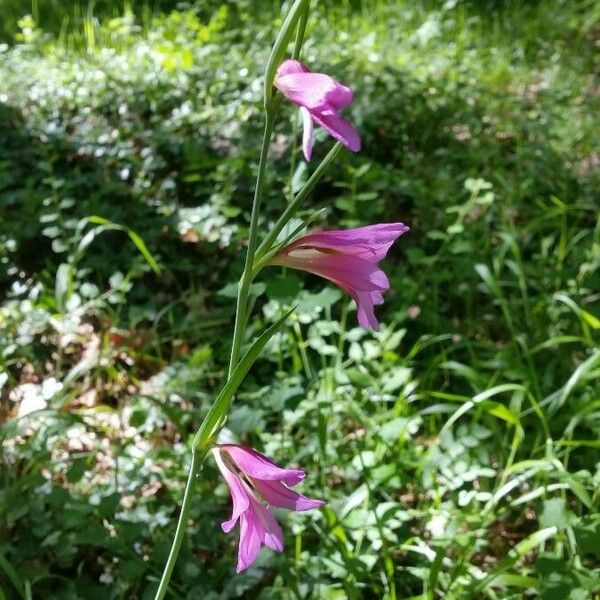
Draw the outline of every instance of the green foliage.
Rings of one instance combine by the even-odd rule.
[[[227,424],[232,435],[263,450],[281,464],[302,465],[309,473],[304,489],[329,501],[323,511],[285,515],[286,552],[263,552],[255,568],[234,578],[236,536],[220,532],[230,506],[225,487],[208,460],[196,487],[189,530],[171,587],[176,598],[513,598],[592,598],[600,579],[599,463],[600,406],[598,169],[597,27],[599,12],[596,2],[390,2],[361,0],[318,5],[308,23],[303,59],[352,85],[356,92],[351,113],[365,140],[358,157],[342,151],[290,227],[299,227],[323,206],[317,225],[346,226],[399,219],[412,226],[384,264],[393,286],[381,311],[382,331],[373,335],[356,327],[353,304],[337,290],[314,278],[268,268],[252,287],[258,334],[297,304],[291,324],[274,336],[242,385]],[[2,0],[6,44],[0,48],[0,287],[4,293],[0,313],[0,598],[152,598],[172,537],[195,431],[224,380],[231,334],[232,290],[239,278],[260,135],[261,86],[279,3],[201,3],[197,6],[94,4],[33,3],[32,8]],[[268,175],[265,228],[315,169],[299,160],[295,109],[282,104]],[[324,157],[331,143],[321,136],[314,152]]]

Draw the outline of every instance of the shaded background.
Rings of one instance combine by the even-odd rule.
[[[318,186],[307,208],[327,207],[321,226],[344,227],[399,219],[412,226],[384,263],[393,287],[379,311],[383,327],[377,335],[358,330],[353,303],[319,279],[268,269],[254,288],[258,330],[299,298],[298,318],[271,344],[245,384],[227,424],[233,436],[264,451],[282,464],[300,464],[309,472],[303,491],[329,500],[324,511],[281,516],[287,536],[284,555],[264,552],[254,569],[233,578],[237,538],[219,531],[230,507],[225,488],[208,463],[197,488],[189,532],[173,579],[174,598],[425,598],[588,598],[599,578],[598,457],[600,414],[598,163],[598,2],[393,2],[357,0],[314,4],[302,57],[312,68],[330,73],[356,90],[348,115],[364,135],[361,154],[344,153]],[[172,536],[189,457],[188,444],[227,368],[236,279],[241,272],[261,129],[261,74],[282,15],[280,2],[0,2],[0,365],[0,589],[5,598],[152,598]],[[276,127],[263,224],[272,222],[332,144],[318,135],[314,161],[306,165],[298,152],[299,127],[293,107],[285,106]]]

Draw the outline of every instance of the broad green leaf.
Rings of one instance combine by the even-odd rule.
[[[568,511],[565,498],[556,497],[558,498],[551,498],[543,501],[542,508],[539,518],[539,525],[544,528],[551,527],[563,528],[568,526],[572,520],[572,514]]]

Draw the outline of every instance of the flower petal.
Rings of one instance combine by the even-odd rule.
[[[326,248],[357,256],[372,262],[379,262],[385,257],[389,249],[398,237],[409,231],[409,227],[399,222],[378,224],[344,230],[330,230],[308,234],[291,243],[287,248],[300,247],[307,247]]]
[[[299,110],[302,116],[303,122],[303,138],[302,142],[303,152],[306,161],[310,161],[312,155],[312,151],[314,143],[313,121],[310,112],[306,108],[301,106]]]
[[[229,469],[220,456],[218,450],[214,450],[213,453],[217,465],[230,490],[233,506],[231,518],[220,525],[225,533],[230,532],[236,524],[238,518],[250,507],[250,495],[245,485],[238,475]]]
[[[347,254],[325,252],[308,248],[295,248],[287,252],[276,256],[271,263],[307,271],[318,275],[330,280],[342,287],[354,290],[367,292],[376,291],[388,291],[389,283],[387,276],[376,264],[358,257]]]
[[[327,110],[336,111],[348,105],[354,99],[352,90],[325,74],[308,72],[294,72],[282,75],[278,74],[274,81],[275,85],[284,96],[297,105],[305,107],[312,111],[317,110],[323,111]]]
[[[281,468],[264,455],[250,448],[232,444],[224,444],[218,446],[219,450],[227,452],[230,457],[238,468],[244,473],[249,476],[257,479],[272,480],[280,480],[290,486],[298,485],[305,477],[305,472],[297,469],[287,469]]]
[[[311,272],[332,281],[353,298],[357,305],[359,325],[378,330],[379,324],[374,313],[374,306],[384,303],[382,293],[389,289],[389,281],[384,271],[379,268],[378,264],[386,255],[394,241],[410,229],[401,222],[377,224],[345,230],[334,230],[311,233],[295,240],[282,250],[269,263]]]
[[[251,501],[253,511],[256,517],[260,522],[263,529],[263,542],[268,548],[280,552],[284,549],[283,533],[281,527],[275,518],[266,507],[254,500]]]
[[[282,62],[278,68],[276,73],[277,77],[287,75],[292,73],[305,72],[309,72],[308,68],[299,61],[293,59],[289,59]]]
[[[365,328],[370,328],[375,331],[379,331],[379,323],[374,313],[374,305],[378,305],[383,303],[383,296],[377,292],[365,293],[360,292],[352,294],[357,306],[357,317],[360,325]]]
[[[324,505],[324,501],[309,498],[286,487],[278,481],[269,481],[252,479],[252,484],[258,492],[270,505],[296,511],[304,511],[320,507]]]
[[[333,110],[326,110],[322,111],[314,110],[310,110],[313,118],[317,123],[327,130],[329,134],[354,152],[360,151],[361,147],[361,140],[360,136],[354,127],[347,121],[342,118]]]
[[[260,521],[253,510],[248,510],[240,516],[240,536],[238,550],[238,561],[236,571],[238,573],[250,567],[258,556],[264,536],[264,529]]]

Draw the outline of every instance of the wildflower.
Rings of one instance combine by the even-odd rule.
[[[300,111],[303,119],[303,152],[307,161],[311,159],[313,144],[313,121],[322,126],[332,136],[354,152],[358,152],[361,147],[361,140],[358,133],[351,124],[340,117],[337,112],[346,106],[352,101],[353,93],[350,88],[338,82],[326,74],[310,72],[303,64],[295,60],[286,60],[278,68],[274,83],[278,90],[288,99],[300,107]]]
[[[225,444],[216,446],[213,452],[217,465],[229,488],[233,505],[231,519],[222,523],[222,530],[228,534],[240,520],[240,534],[237,569],[238,573],[248,568],[257,558],[262,544],[280,553],[283,549],[283,534],[279,524],[270,511],[269,507],[278,507],[298,511],[310,510],[324,505],[323,501],[311,499],[290,489],[304,479],[306,473],[302,470],[281,468],[262,454],[252,449],[232,444]]]
[[[359,324],[366,328],[379,329],[379,324],[374,313],[374,306],[383,304],[383,293],[389,289],[389,282],[385,273],[377,265],[386,255],[389,249],[396,239],[410,229],[402,223],[385,223],[345,230],[334,230],[312,233],[299,238],[292,242],[271,259],[270,264],[285,266],[311,272],[332,281],[353,298],[357,306]]]

